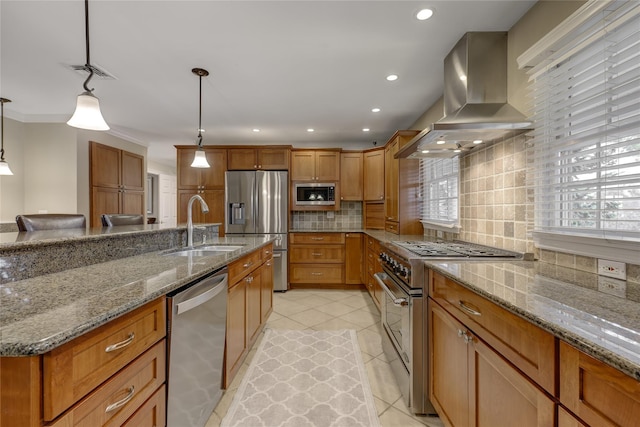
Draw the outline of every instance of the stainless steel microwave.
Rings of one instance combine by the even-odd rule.
[[[296,183],[294,189],[294,202],[296,206],[318,206],[335,205],[335,191],[336,183]]]

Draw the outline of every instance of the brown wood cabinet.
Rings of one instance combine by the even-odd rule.
[[[555,404],[551,397],[544,393],[468,328],[431,299],[428,305],[428,321],[430,329],[430,347],[432,351],[430,362],[430,369],[432,376],[429,386],[430,399],[445,425],[458,427],[473,426],[525,426],[540,427],[553,426],[555,422]]]
[[[369,235],[365,236],[366,248],[366,279],[365,286],[379,310],[382,298],[382,289],[373,275],[379,272],[382,272],[382,266],[379,261],[380,247],[379,241]]]
[[[290,233],[289,268],[289,281],[292,287],[310,285],[341,285],[345,283],[345,233],[317,232],[309,233]]]
[[[320,150],[301,150],[293,149],[291,152],[291,181],[309,181],[333,183],[340,180],[340,151],[336,149]]]
[[[345,282],[347,285],[352,284],[362,284],[366,282],[363,279],[363,235],[360,233],[345,233]]]
[[[273,245],[269,244],[261,249],[255,251],[233,262],[228,266],[229,284],[227,307],[227,324],[225,354],[224,387],[228,388],[241,366],[249,350],[266,324],[267,319],[272,310],[273,276],[272,256],[273,252]]]
[[[156,393],[160,393],[162,402],[167,398],[164,393],[165,371],[166,300],[162,297],[124,315],[41,356],[1,358],[0,377],[2,385],[2,410],[0,414],[0,424],[10,426],[41,426],[43,422],[58,426],[91,425],[120,425],[141,408],[147,399]],[[105,411],[106,406],[122,400],[119,411]],[[12,393],[4,393],[8,388]]]
[[[146,173],[144,165],[144,157],[142,156],[92,141],[90,141],[90,186],[91,190],[90,209],[90,227],[101,227],[101,215],[107,213],[144,214]]]
[[[247,147],[229,148],[227,151],[227,170],[288,170],[290,161],[290,147],[272,146],[267,147]]]
[[[359,201],[363,200],[363,153],[359,151],[355,152],[346,152],[342,151],[341,156],[340,163],[341,201]]]
[[[419,168],[419,160],[413,159],[395,159],[394,157],[398,150],[413,138],[420,131],[408,130],[402,130],[396,132],[385,146],[385,230],[395,234],[423,234],[423,227],[419,220],[420,217],[418,195],[420,183]]]
[[[363,157],[364,201],[373,201],[384,202],[385,197],[384,192],[385,188],[385,152],[384,148],[380,148],[364,152]]]
[[[200,195],[205,201],[209,207],[209,212],[205,214],[201,212],[199,203],[195,202],[193,208],[193,223],[220,223],[219,234],[224,236],[224,203],[225,173],[227,169],[227,149],[205,147],[204,149],[207,160],[210,165],[210,168],[194,168],[190,166],[196,150],[195,146],[177,146],[177,223],[187,223],[187,207],[189,199],[194,195]]]
[[[640,381],[633,378],[589,356],[568,344],[561,341],[559,350],[560,358],[560,403],[588,425],[595,426],[617,426],[626,427],[637,426],[640,419]],[[565,416],[577,426],[577,421]],[[569,421],[566,425],[572,425]]]

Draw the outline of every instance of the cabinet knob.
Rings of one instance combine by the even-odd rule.
[[[254,169],[258,167],[255,163],[254,166],[253,164]]]

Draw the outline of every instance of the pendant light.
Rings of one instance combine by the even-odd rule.
[[[202,77],[209,75],[208,71],[200,68],[195,68],[191,71],[199,77],[199,119],[198,130],[197,143],[198,147],[195,154],[191,167],[198,168],[209,168],[210,166],[207,161],[205,152],[202,147],[202,127],[201,123],[202,109]]]
[[[10,169],[9,164],[5,161],[4,156],[4,104],[12,101],[5,98],[0,98],[0,144],[0,175],[14,175]]]
[[[94,73],[93,68],[90,63],[89,25],[88,0],[85,0],[85,29],[86,51],[86,60],[85,69],[90,73],[83,85],[85,91],[77,97],[77,104],[75,112],[67,124],[74,127],[84,129],[100,131],[109,130],[109,127],[102,116],[99,105],[99,99],[92,94],[93,89],[88,89],[88,84]]]

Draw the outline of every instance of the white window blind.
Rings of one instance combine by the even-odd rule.
[[[562,46],[553,46],[543,62],[531,70],[534,116],[534,144],[535,232],[582,236],[619,240],[640,241],[640,1],[611,1],[562,38]]]
[[[459,158],[429,158],[420,160],[420,193],[422,197],[422,204],[421,221],[426,225],[430,224],[438,228],[451,229],[459,227],[459,207],[458,203],[459,189]]]

